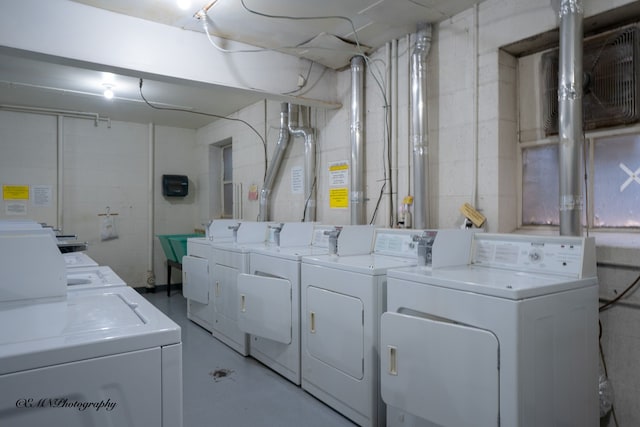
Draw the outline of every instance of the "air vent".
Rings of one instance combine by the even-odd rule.
[[[583,78],[584,82],[583,111],[584,129],[589,130],[634,123],[640,121],[640,112],[637,105],[640,94],[639,75],[639,27],[636,25],[586,39],[583,46]],[[542,70],[544,82],[543,104],[544,130],[546,135],[558,134],[558,82],[559,50],[555,49],[542,56]]]

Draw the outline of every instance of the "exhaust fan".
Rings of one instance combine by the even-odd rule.
[[[633,123],[640,121],[640,112],[637,104],[640,96],[639,41],[639,27],[635,25],[585,39],[583,46],[583,110],[584,130],[589,130]],[[543,104],[544,131],[547,136],[558,134],[558,78],[559,50],[555,49],[543,55],[541,63],[544,82]]]

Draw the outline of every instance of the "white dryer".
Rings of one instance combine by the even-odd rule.
[[[259,243],[263,244],[267,239],[269,222],[242,222],[237,231],[236,241],[227,243],[217,242],[212,242],[211,246],[213,249],[210,264],[211,292],[214,310],[213,314],[212,335],[245,357],[249,354],[249,344],[248,335],[238,327],[239,304],[238,283],[238,274],[249,272],[249,261],[250,247]]]
[[[238,322],[240,329],[250,335],[250,343],[249,354],[256,359],[297,385],[301,383],[300,340],[300,294],[301,260],[303,256],[328,254],[328,233],[335,227],[326,225],[315,225],[311,223],[285,223],[280,230],[279,245],[267,245],[250,249],[249,273],[239,275],[238,279],[239,307]],[[368,226],[344,226],[341,231],[347,236],[352,236],[352,241],[371,240],[373,229]],[[361,250],[368,251],[370,243]]]
[[[234,242],[234,230],[237,231],[240,221],[228,219],[213,220],[206,228],[206,238],[187,238],[187,255],[182,258],[182,292],[187,301],[187,318],[211,332],[213,328],[214,318],[214,308],[211,275],[212,271],[213,243]]]
[[[434,427],[485,426],[598,426],[598,294],[594,238],[476,234],[472,242],[470,262],[462,266],[427,269],[419,267],[389,271],[387,309],[381,318],[381,392],[388,409],[388,426]]]
[[[375,231],[375,244],[371,252],[371,242],[364,242],[366,254],[346,256],[341,251],[342,244],[349,242],[353,245],[353,238],[341,233],[338,239],[338,255],[326,255],[302,257],[302,300],[302,376],[301,385],[307,391],[361,426],[376,426],[384,424],[384,411],[379,392],[379,351],[378,341],[379,319],[386,306],[386,274],[389,269],[415,265],[417,260],[417,246],[412,238],[419,232],[413,230],[379,229]]]

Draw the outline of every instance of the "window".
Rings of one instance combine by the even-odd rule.
[[[588,191],[583,190],[583,197],[588,214],[586,217],[591,228],[640,228],[640,129],[636,127],[631,129],[594,133],[585,137],[585,145],[587,149]],[[521,144],[522,166],[522,225],[559,225],[558,199],[558,154],[557,143],[550,142],[545,145],[526,143]]]
[[[222,196],[223,218],[233,218],[233,182],[232,149],[232,145],[227,145],[222,148],[222,163],[221,167],[222,175],[221,185],[222,185],[221,192]]]

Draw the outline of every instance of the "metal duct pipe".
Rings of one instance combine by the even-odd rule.
[[[582,108],[583,86],[583,8],[581,0],[561,0],[559,13],[560,23],[560,45],[558,99],[559,121],[559,191],[560,235],[580,236],[582,232],[581,227],[581,217],[583,202],[581,191],[582,149],[583,145],[582,131],[583,113]]]
[[[269,221],[269,204],[274,183],[279,170],[286,149],[288,145],[289,138],[288,123],[288,110],[287,103],[281,103],[279,135],[271,162],[267,171],[264,184],[260,192],[258,221]]]
[[[305,168],[304,191],[305,200],[304,221],[312,222],[316,220],[316,187],[315,183],[316,175],[316,144],[314,131],[309,125],[307,120],[309,112],[308,107],[289,104],[289,120],[288,129],[291,134],[295,136],[301,136],[304,138],[305,150]],[[300,116],[298,109],[300,109]]]
[[[361,56],[356,56],[351,59],[351,101],[350,122],[351,158],[350,201],[351,225],[361,225],[366,224],[365,193],[365,166],[364,143],[364,58]]]
[[[427,79],[427,72],[426,59],[430,49],[432,28],[430,24],[420,23],[418,27],[415,46],[411,58],[410,85],[411,89],[410,104],[411,123],[410,128],[411,133],[410,138],[413,146],[414,182],[414,228],[420,229],[429,228],[429,209],[428,205],[429,193],[428,170],[428,137],[427,114],[427,95],[426,91]]]

